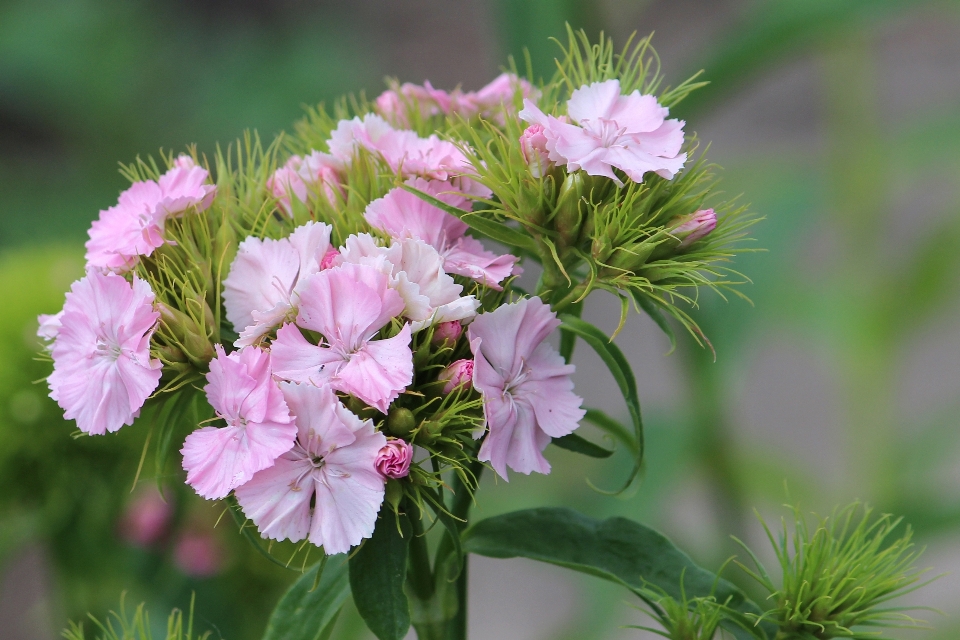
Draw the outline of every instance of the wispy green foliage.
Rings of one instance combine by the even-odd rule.
[[[825,517],[816,517],[812,526],[798,507],[793,507],[793,524],[783,520],[781,532],[776,536],[761,518],[764,529],[776,555],[783,577],[779,585],[753,553],[744,546],[754,562],[755,569],[740,566],[769,593],[768,600],[775,605],[760,618],[776,623],[780,630],[776,639],[817,640],[848,638],[858,640],[880,640],[883,636],[879,629],[915,628],[924,624],[906,613],[917,608],[890,606],[892,601],[928,583],[920,581],[924,572],[913,567],[920,553],[912,544],[912,530],[908,527],[897,533],[901,520],[886,513],[874,518],[871,508],[854,503]]]
[[[71,622],[68,628],[63,631],[62,636],[67,640],[205,640],[211,637],[212,633],[208,631],[198,635],[194,633],[194,602],[192,597],[190,609],[185,619],[183,610],[174,609],[167,618],[166,631],[161,635],[156,635],[144,602],[137,606],[133,613],[128,615],[122,595],[118,612],[112,610],[107,618],[101,621],[91,615],[89,617],[95,629],[92,636],[87,635],[82,623]]]

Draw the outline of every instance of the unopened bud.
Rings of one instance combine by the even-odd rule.
[[[462,333],[463,329],[462,325],[460,321],[440,322],[434,329],[432,339],[432,343],[436,345],[441,345],[445,343],[453,344],[458,340]]]
[[[413,455],[413,446],[404,440],[394,439],[388,441],[386,445],[380,449],[375,460],[375,467],[380,474],[387,478],[399,479],[405,477],[409,474],[409,470]]]
[[[158,303],[157,308],[160,313],[162,325],[175,344],[171,346],[177,347],[190,361],[200,366],[206,365],[214,356],[214,349],[204,329],[191,317],[179,310],[162,303]]]
[[[686,248],[711,233],[717,225],[717,218],[713,208],[700,210],[685,216],[680,216],[672,220],[669,229],[671,234],[681,241],[678,248]]]
[[[337,248],[330,248],[324,255],[321,260],[319,266],[321,270],[327,269],[335,266],[336,259],[341,255]]]
[[[409,409],[393,406],[389,411],[386,423],[387,431],[391,434],[400,437],[408,436],[416,426],[416,420],[413,414]]]
[[[609,265],[614,268],[633,272],[642,266],[650,257],[657,245],[649,242],[645,242],[618,248],[613,254],[609,261]]]
[[[461,359],[452,363],[442,370],[438,377],[438,381],[444,383],[442,390],[443,395],[449,394],[459,387],[468,390],[472,388],[472,382],[474,366],[474,360]]]
[[[553,226],[559,234],[559,246],[566,247],[576,243],[582,220],[580,209],[580,203],[586,187],[583,172],[576,172],[568,175],[561,186],[553,221]]]
[[[553,165],[549,158],[549,152],[547,148],[547,139],[544,133],[544,125],[532,124],[524,130],[519,139],[522,154],[530,169],[532,176],[540,179]]]
[[[385,487],[385,501],[392,507],[394,511],[398,510],[401,501],[403,497],[403,488],[400,482],[391,478],[387,480]]]

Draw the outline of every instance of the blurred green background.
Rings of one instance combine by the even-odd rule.
[[[115,163],[193,143],[207,153],[251,127],[268,139],[298,119],[303,107],[350,91],[378,95],[385,75],[446,88],[478,89],[526,45],[538,74],[548,75],[564,21],[623,42],[632,31],[652,32],[670,85],[703,68],[710,83],[675,112],[711,146],[710,158],[724,167],[724,188],[767,217],[755,230],[759,252],[735,265],[755,282],[744,289],[755,305],[704,295],[696,315],[715,346],[717,358],[684,340],[676,353],[646,318],[632,317],[618,340],[637,372],[648,430],[648,466],[640,490],[622,500],[599,496],[584,481],[611,485],[627,471],[627,460],[598,463],[553,449],[554,474],[484,485],[477,517],[532,505],[572,505],[593,516],[622,514],[663,529],[702,564],[714,569],[735,552],[730,533],[763,548],[753,508],[775,521],[785,500],[822,512],[857,498],[906,517],[927,551],[920,563],[948,575],[909,601],[941,608],[947,615],[925,614],[937,631],[904,632],[902,638],[949,639],[960,634],[960,226],[960,3],[898,0],[685,0],[307,1],[295,0],[2,0],[0,15],[0,329],[7,338],[0,347],[0,633],[11,640],[46,640],[89,610],[101,616],[128,589],[128,602],[147,601],[157,617],[197,593],[198,624],[229,640],[256,639],[278,594],[293,576],[251,551],[228,516],[214,529],[223,507],[195,500],[176,477],[164,478],[171,507],[166,528],[148,540],[131,532],[131,519],[156,508],[154,473],[148,461],[138,489],[130,493],[146,431],[131,427],[112,437],[75,440],[40,383],[50,365],[36,360],[35,315],[59,310],[63,292],[81,271],[84,230],[124,185]],[[470,629],[476,640],[642,638],[641,632],[618,628],[642,619],[625,593],[594,580],[528,562],[479,559],[472,563]],[[600,364],[583,349],[576,355],[578,391],[593,405],[624,411]],[[616,325],[617,304],[599,295],[585,315],[609,331]],[[363,638],[355,615],[346,615],[336,637]],[[724,575],[743,583],[734,568]]]

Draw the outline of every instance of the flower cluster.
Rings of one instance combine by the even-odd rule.
[[[452,477],[472,492],[484,464],[500,475],[551,471],[543,452],[552,441],[570,436],[586,414],[570,380],[575,367],[547,340],[562,324],[557,312],[573,310],[592,288],[639,291],[670,311],[676,286],[700,284],[716,238],[725,238],[723,210],[705,207],[701,177],[685,178],[688,154],[682,126],[642,81],[592,76],[559,101],[557,85],[540,89],[507,72],[476,93],[396,83],[373,103],[332,118],[316,112],[299,126],[285,159],[247,139],[246,153],[201,164],[195,156],[168,157],[165,174],[143,162],[126,169],[134,184],[90,227],[86,275],[73,285],[60,314],[40,317],[40,334],[53,361],[49,393],[87,435],[118,431],[147,410],[180,440],[185,481],[202,497],[215,500],[231,497],[267,539],[311,542],[331,554],[346,552],[373,533],[384,503],[396,510],[429,503],[440,511]],[[543,270],[533,296],[515,285],[522,256]],[[477,232],[517,250],[512,253],[485,247]],[[187,432],[180,430],[186,415],[198,417]]]

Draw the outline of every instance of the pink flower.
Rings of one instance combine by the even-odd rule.
[[[330,268],[336,265],[340,255],[340,253],[338,249],[331,247],[324,255],[320,263],[320,268],[321,270]]]
[[[374,153],[378,151],[377,145],[386,134],[395,131],[382,117],[374,114],[366,114],[362,120],[358,117],[348,120],[341,120],[331,134],[328,144],[329,151],[333,158],[345,164],[351,163],[358,150],[362,148]]]
[[[678,248],[685,248],[689,246],[708,235],[714,230],[717,224],[717,216],[712,208],[697,211],[686,216],[681,216],[671,222],[675,225],[669,232],[681,241]]]
[[[409,474],[409,470],[413,455],[413,446],[404,440],[398,439],[391,439],[382,447],[375,460],[375,467],[379,473],[388,478],[398,479],[405,477]]]
[[[404,309],[404,302],[399,293],[390,287],[389,276],[373,267],[348,263],[322,272],[311,278],[302,292],[300,308],[295,324],[286,324],[279,330],[271,348],[278,378],[299,382],[308,382],[317,386],[328,384],[334,389],[354,395],[385,414],[390,403],[413,381],[410,325],[405,325],[398,334],[389,339],[373,340],[374,336]],[[316,346],[306,340],[296,325],[320,333],[325,340]]]
[[[205,499],[220,499],[251,478],[256,472],[271,466],[278,456],[289,450],[296,436],[296,428],[280,389],[271,374],[270,354],[255,347],[248,347],[227,355],[221,346],[216,345],[217,357],[210,364],[205,391],[210,404],[227,425],[221,428],[210,426],[201,428],[188,435],[181,450],[188,483]]]
[[[474,296],[460,296],[464,288],[444,272],[444,261],[436,249],[417,238],[407,238],[393,242],[390,247],[380,247],[370,234],[359,234],[348,237],[340,257],[341,263],[364,264],[376,268],[390,277],[390,286],[400,294],[404,301],[403,316],[411,321],[411,331],[415,333],[426,327],[439,322],[464,320],[474,316],[480,303]]]
[[[161,361],[150,358],[150,340],[160,314],[154,309],[154,294],[147,283],[134,276],[132,284],[119,275],[101,273],[91,269],[85,277],[74,283],[63,307],[61,325],[51,350],[55,369],[48,379],[50,395],[65,410],[64,419],[75,419],[80,430],[91,435],[116,431],[136,418],[145,401],[157,387],[161,374]]]
[[[296,419],[298,437],[292,448],[280,457],[272,467],[259,472],[248,482],[236,490],[236,497],[244,512],[257,526],[262,536],[279,541],[288,539],[294,542],[307,538],[315,545],[322,546],[328,555],[343,553],[372,535],[384,494],[384,480],[375,465],[379,454],[387,442],[384,435],[375,431],[372,421],[359,418],[343,406],[331,388],[282,383],[283,392]]]
[[[177,163],[163,175],[159,177],[158,183],[163,195],[158,207],[166,216],[176,216],[181,215],[191,207],[195,207],[198,211],[202,211],[209,207],[216,195],[216,185],[206,184],[209,174],[207,170],[193,164],[191,159],[192,166],[184,166],[185,163]]]
[[[159,206],[163,197],[161,188],[155,181],[135,182],[120,194],[118,204],[100,212],[100,218],[93,222],[88,232],[90,238],[86,243],[86,258],[88,266],[120,272],[128,270],[134,266],[139,256],[148,256],[165,242],[163,235],[166,212]]]
[[[196,162],[194,160],[191,156],[184,154],[179,154],[173,163],[173,166],[176,167],[189,170],[197,166]]]
[[[532,175],[536,178],[542,177],[553,165],[549,158],[549,153],[547,147],[547,138],[544,132],[544,126],[540,124],[532,124],[524,130],[520,138],[521,151],[530,169]]]
[[[185,167],[180,163],[175,165],[155,182],[151,180],[136,183],[120,194],[118,204],[100,212],[99,220],[94,221],[88,233],[90,238],[86,244],[88,266],[120,272],[128,270],[134,266],[139,256],[149,256],[157,248],[165,244],[164,233],[165,222],[168,217],[180,215],[192,206],[201,211],[210,205],[215,195],[216,186],[204,184],[209,174],[205,169],[195,166]]]
[[[295,196],[300,202],[306,202],[308,197],[306,185],[300,175],[299,170],[303,160],[299,155],[292,155],[283,166],[276,169],[273,174],[267,181],[266,185],[288,216],[292,216],[291,196]]]
[[[311,276],[321,271],[323,262],[332,249],[329,239],[333,227],[322,223],[309,222],[294,230],[289,237],[277,240],[250,237],[240,243],[237,255],[224,282],[224,302],[227,318],[241,336],[236,346],[245,346],[256,343],[259,339],[284,321],[295,317],[301,291]]]
[[[36,335],[46,343],[48,349],[52,346],[52,342],[57,338],[62,325],[61,321],[64,311],[62,310],[55,314],[42,314],[38,316],[38,322],[39,326]]]
[[[222,548],[215,536],[208,531],[185,531],[178,538],[175,544],[173,553],[175,565],[186,575],[197,578],[205,578],[214,576],[222,570],[224,561]]]
[[[518,114],[523,120],[544,126],[550,161],[565,165],[569,172],[583,170],[590,175],[605,176],[622,185],[613,168],[621,169],[633,182],[642,182],[644,173],[652,171],[669,180],[685,165],[686,153],[679,153],[683,143],[683,121],[667,119],[668,109],[660,105],[653,95],[642,95],[637,91],[625,96],[621,95],[619,81],[614,79],[581,87],[573,92],[567,106],[568,115],[576,124],[565,123],[555,117],[546,115],[529,100],[524,101],[525,108]]]
[[[163,496],[155,488],[140,492],[137,496],[126,508],[120,522],[120,535],[124,540],[133,545],[141,547],[148,547],[157,543],[166,535],[174,513],[172,504],[164,500]]]
[[[510,114],[515,113],[514,100],[518,93],[524,99],[536,99],[539,92],[526,80],[518,77],[511,73],[503,73],[478,91],[465,94],[458,100],[455,110],[470,114],[476,113],[485,118],[491,119],[503,125],[503,112]]]
[[[298,171],[300,179],[312,192],[321,193],[331,205],[335,205],[338,201],[344,197],[344,191],[340,183],[340,173],[344,167],[343,163],[329,154],[317,151],[313,151],[303,159]]]
[[[417,196],[398,187],[390,191],[384,197],[369,203],[364,215],[367,221],[373,226],[398,239],[409,237],[418,238],[436,249],[444,259],[443,267],[446,272],[473,278],[492,288],[499,289],[499,284],[512,273],[517,258],[511,255],[498,256],[486,250],[478,240],[465,235],[469,226],[456,217],[426,202]],[[449,192],[455,190],[447,183],[416,179],[408,182],[414,187],[455,207],[462,208],[468,203],[465,198]]]
[[[451,393],[459,387],[463,387],[465,391],[471,389],[474,371],[474,361],[462,359],[452,363],[442,370],[438,376],[438,381],[443,382],[442,393],[446,395]]]
[[[382,93],[375,101],[375,107],[378,113],[395,126],[408,127],[411,123],[407,113],[413,112],[419,114],[420,119],[426,119],[433,116],[449,113],[451,106],[451,96],[445,91],[436,89],[427,81],[423,86],[407,83],[398,86],[394,85],[388,90]]]
[[[538,298],[527,298],[478,316],[468,329],[471,348],[475,356],[473,386],[481,393],[488,432],[479,452],[479,459],[490,463],[500,476],[507,480],[507,467],[524,474],[532,472],[549,473],[551,467],[541,453],[553,438],[564,436],[575,430],[585,413],[580,407],[582,400],[572,392],[573,386],[570,376],[574,370],[545,339],[560,323],[555,314]]]
[[[459,321],[440,322],[435,328],[432,340],[433,344],[442,344],[446,342],[453,344],[458,340],[463,330],[463,324]]]

